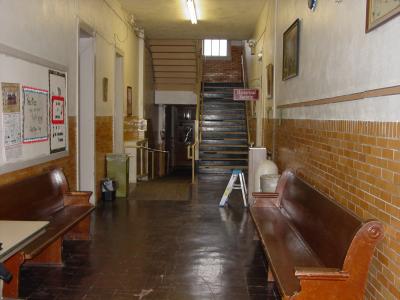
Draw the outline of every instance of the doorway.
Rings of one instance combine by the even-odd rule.
[[[123,123],[124,115],[123,117],[124,97],[124,86],[123,77],[124,79],[123,72],[124,72],[123,67],[123,56],[117,52],[115,58],[115,84],[114,119],[113,125],[114,129],[114,133],[113,134],[114,138],[113,145],[114,153],[124,153],[123,134]]]
[[[78,189],[85,191],[92,191],[93,193],[90,199],[91,204],[95,204],[96,194],[95,143],[95,41],[93,36],[87,31],[80,29],[79,34],[79,90],[78,113]]]

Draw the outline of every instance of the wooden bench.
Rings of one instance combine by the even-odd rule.
[[[249,210],[254,221],[266,255],[269,263],[269,271],[268,278],[275,281],[280,290],[282,299],[290,299],[325,300],[334,299],[349,300],[364,299],[365,286],[369,267],[376,245],[383,237],[383,225],[374,219],[364,222],[348,210],[320,193],[301,179],[292,170],[286,170],[282,175],[278,183],[275,193],[252,193],[256,200]]]
[[[31,264],[62,265],[62,243],[63,239],[79,239],[88,240],[90,237],[90,214],[95,208],[88,202],[92,192],[69,192],[68,183],[63,173],[59,168],[40,175],[25,179],[21,181],[0,187],[0,219],[5,220],[31,220],[50,221],[45,232],[37,238],[28,244],[19,252],[5,261],[5,265],[9,271],[13,274],[13,278],[10,283],[4,285],[3,295],[7,297],[18,297],[19,281],[19,272],[21,264],[25,262]]]

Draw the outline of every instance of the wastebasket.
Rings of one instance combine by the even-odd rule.
[[[128,155],[124,154],[106,154],[107,170],[107,177],[112,179],[116,181],[116,197],[127,197],[129,189],[129,164]]]
[[[265,174],[260,176],[260,183],[261,191],[264,192],[275,192],[278,181],[280,177],[280,175],[276,174]]]
[[[116,196],[116,182],[108,178],[104,178],[101,182],[102,200],[105,201],[111,201],[115,200]]]

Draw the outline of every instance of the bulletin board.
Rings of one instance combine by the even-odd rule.
[[[0,174],[9,172],[59,158],[68,155],[67,80],[66,67],[57,64],[21,51],[10,49],[0,43],[0,169]]]

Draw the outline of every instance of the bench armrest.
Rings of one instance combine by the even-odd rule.
[[[253,192],[252,194],[255,199],[255,201],[252,206],[255,207],[277,207],[278,205],[279,193],[275,193],[257,192]]]
[[[70,205],[87,206],[91,206],[90,202],[89,201],[90,197],[92,194],[92,192],[78,191],[76,192],[68,192],[64,194],[64,205],[66,206]]]
[[[348,272],[345,272],[339,269],[333,268],[326,268],[300,267],[296,267],[295,270],[295,276],[300,280],[322,280],[339,281],[343,281],[347,280],[350,276]]]

